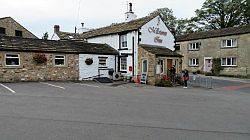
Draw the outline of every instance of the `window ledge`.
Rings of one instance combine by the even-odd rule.
[[[128,46],[127,48],[119,48],[118,51],[121,50],[128,50]]]
[[[235,48],[239,48],[236,46],[232,46],[234,47],[221,47],[221,49],[228,49]]]

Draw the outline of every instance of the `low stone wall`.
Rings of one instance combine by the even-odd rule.
[[[54,59],[54,54],[50,53],[45,53],[45,54],[47,58],[47,62],[44,64],[37,64],[33,61],[33,57],[34,53],[30,52],[15,52],[16,54],[20,54],[20,66],[16,67],[6,67],[5,64],[5,53],[7,52],[0,52],[0,82],[7,82],[28,81],[37,81],[54,80],[59,81],[74,80],[78,80],[79,78],[79,55],[77,54],[61,54],[66,56],[65,63],[66,61],[65,66],[57,67],[59,66],[54,66],[53,57]]]

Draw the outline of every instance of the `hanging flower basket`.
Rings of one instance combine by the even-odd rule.
[[[87,65],[91,65],[93,63],[93,59],[91,58],[86,58],[85,62]]]
[[[33,57],[33,61],[37,64],[42,64],[47,62],[47,58],[46,58],[45,54],[36,53],[38,54],[34,54]]]

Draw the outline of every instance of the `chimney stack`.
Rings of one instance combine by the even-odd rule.
[[[129,3],[129,12],[133,13],[132,8],[132,3]]]
[[[60,26],[58,25],[54,25],[54,33],[58,33],[60,30]]]
[[[137,17],[132,10],[132,3],[129,3],[129,9],[127,10],[130,10],[125,13],[125,21],[128,22],[136,19]]]
[[[84,23],[81,23],[82,27],[84,27]]]

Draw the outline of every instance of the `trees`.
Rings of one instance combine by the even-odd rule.
[[[48,32],[45,32],[43,35],[42,39],[47,40],[48,40],[48,35],[49,37]]]
[[[149,14],[152,15],[156,14],[160,15],[164,23],[171,29],[175,29],[176,23],[177,25],[177,19],[173,14],[173,13],[172,9],[166,8],[160,8],[158,9],[157,9],[151,13]]]
[[[250,24],[250,0],[206,0],[203,4],[202,8],[195,11],[196,14],[197,15],[189,19],[177,19],[174,15],[172,9],[166,8],[162,8],[158,9],[151,13],[152,14],[157,14],[161,16],[164,22],[169,28],[172,32],[174,28],[177,37],[179,35],[186,34],[198,31],[214,30],[215,29],[225,28],[243,25],[248,24]]]
[[[171,31],[171,32],[175,32],[175,35],[180,35],[185,33],[189,33],[193,32],[193,28],[196,26],[190,22],[192,20],[186,19],[182,19],[178,20],[174,15],[172,9],[166,8],[161,8],[154,11],[155,12],[150,13],[150,15],[155,14],[156,14],[160,15],[163,21],[166,25]]]
[[[249,0],[206,0],[203,4],[202,8],[195,11],[196,15],[193,19],[199,26],[202,30],[207,30],[225,28],[237,26],[242,25],[249,23],[249,14],[246,14],[250,11],[247,7],[249,3]]]

